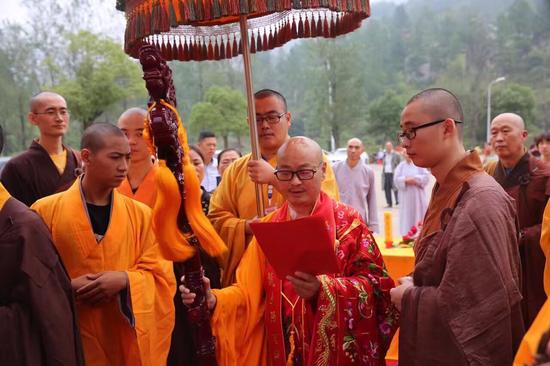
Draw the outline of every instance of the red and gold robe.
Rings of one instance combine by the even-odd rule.
[[[355,210],[330,198],[322,192],[313,214],[323,217],[331,228],[335,239],[335,251],[341,272],[336,274],[318,276],[321,286],[316,300],[308,301],[298,298],[287,281],[277,278],[256,241],[252,241],[237,270],[237,280],[235,284],[222,290],[213,290],[218,300],[212,319],[212,327],[218,342],[217,354],[219,365],[287,365],[288,354],[294,349],[293,365],[385,365],[384,357],[397,325],[396,309],[391,305],[389,291],[394,285],[385,268],[382,257],[369,230]],[[296,304],[294,308],[294,348],[290,345],[288,333],[292,311],[284,296]],[[288,219],[288,205],[287,203],[265,220],[284,221]]]
[[[127,307],[123,302],[123,296],[117,296],[105,305],[93,306],[82,303],[77,306],[80,330],[84,351],[86,365],[165,365],[170,345],[170,338],[174,322],[173,296],[175,292],[175,279],[171,268],[164,265],[151,224],[151,212],[148,207],[121,194],[114,189],[112,196],[112,205],[109,225],[104,237],[98,242],[93,232],[81,190],[81,179],[77,179],[67,191],[43,198],[35,203],[32,208],[36,210],[49,228],[54,243],[66,267],[71,279],[90,273],[106,271],[124,271],[128,274]],[[131,314],[123,313],[122,306],[130,309]]]

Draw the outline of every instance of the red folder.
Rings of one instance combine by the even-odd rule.
[[[298,271],[315,275],[339,273],[339,270],[335,253],[334,242],[325,222],[321,217],[310,216],[300,219],[282,222],[251,223],[251,228],[260,246],[279,279],[285,279],[287,275],[294,275],[294,272]]]

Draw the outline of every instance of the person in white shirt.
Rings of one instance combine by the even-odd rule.
[[[385,147],[386,150],[383,159],[382,182],[382,186],[385,193],[387,203],[387,207],[391,208],[393,206],[392,197],[392,191],[394,192],[396,205],[400,204],[399,203],[398,196],[398,192],[394,184],[394,180],[393,178],[395,170],[397,166],[401,160],[400,156],[397,152],[393,150],[393,144],[389,141],[387,141]]]
[[[202,153],[204,157],[205,173],[204,177],[200,185],[205,188],[206,191],[210,193],[216,189],[217,185],[217,178],[219,175],[217,167],[217,161],[215,157],[214,157],[217,145],[216,135],[210,131],[202,131],[199,136],[198,146]]]

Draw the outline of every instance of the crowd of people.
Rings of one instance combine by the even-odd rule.
[[[404,105],[399,123],[399,154],[389,140],[380,156],[382,186],[388,207],[399,205],[400,232],[404,235],[413,225],[420,228],[414,245],[415,267],[409,276],[391,279],[373,234],[379,232],[374,169],[360,159],[365,147],[358,137],[347,141],[347,159],[332,166],[318,144],[307,136],[288,136],[293,117],[282,94],[270,89],[259,90],[254,97],[261,160],[232,148],[216,153],[216,134],[201,132],[197,145],[190,145],[184,164],[193,164],[200,186],[201,213],[210,231],[224,243],[225,253],[216,257],[200,251],[203,266],[205,305],[211,314],[210,325],[216,340],[216,358],[218,365],[385,365],[385,354],[399,327],[399,366],[461,365],[541,365],[550,360],[550,305],[547,301],[550,279],[545,260],[550,248],[550,209],[545,209],[550,195],[549,135],[543,135],[535,141],[541,157],[534,156],[526,147],[528,134],[522,117],[511,112],[496,116],[491,123],[491,146],[498,159],[482,161],[478,152],[464,149],[463,134],[467,126],[459,100],[451,91],[433,87],[417,93]],[[52,92],[40,92],[30,100],[28,119],[41,133],[26,151],[7,162],[0,179],[0,363],[8,365],[199,365],[197,334],[187,310],[197,299],[183,277],[185,262],[174,261],[166,253],[184,249],[185,243],[166,243],[154,218],[160,214],[158,181],[164,168],[145,138],[148,112],[138,107],[126,110],[116,124],[96,123],[84,130],[78,152],[62,143],[71,119],[64,97]],[[259,222],[281,223],[312,216],[322,221],[332,239],[339,272],[318,275],[299,271],[280,279],[253,234],[251,224]],[[265,213],[258,216],[254,186],[259,185]],[[426,188],[431,173],[436,181],[428,203]]]

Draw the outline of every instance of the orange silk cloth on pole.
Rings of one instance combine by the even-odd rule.
[[[54,243],[63,261],[71,279],[90,273],[96,273],[106,271],[125,271],[128,276],[128,290],[130,307],[136,323],[133,327],[121,311],[120,296],[103,305],[92,307],[82,303],[78,305],[79,326],[87,365],[165,365],[174,321],[173,297],[176,290],[173,272],[163,265],[158,246],[151,225],[151,210],[141,203],[128,198],[113,190],[111,216],[108,228],[102,240],[98,244],[92,229],[81,190],[81,180],[77,179],[67,191],[44,198],[36,202],[32,207],[43,219],[51,232]]]

